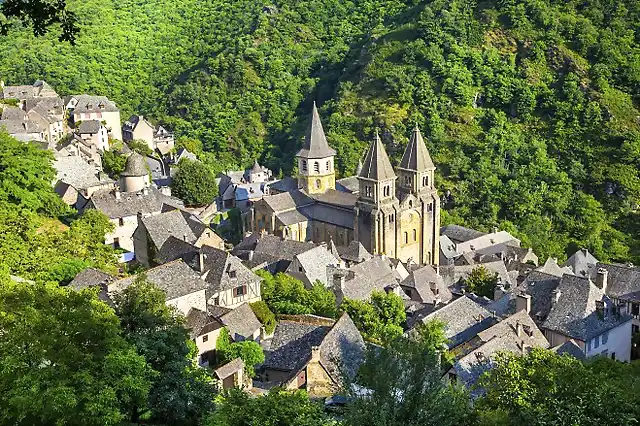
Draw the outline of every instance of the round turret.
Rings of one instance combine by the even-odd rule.
[[[136,152],[133,152],[127,159],[124,171],[121,173],[120,186],[122,192],[137,192],[142,190],[149,185],[149,173],[146,162],[143,156]]]

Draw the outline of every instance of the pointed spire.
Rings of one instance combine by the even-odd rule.
[[[409,142],[406,148],[401,161],[399,167],[403,169],[415,171],[423,171],[435,168],[417,124],[416,124]]]
[[[312,118],[305,139],[302,149],[298,151],[297,156],[304,158],[324,158],[333,156],[337,153],[328,145],[316,105],[314,100],[312,111]]]
[[[251,170],[252,173],[259,173],[263,170],[262,169],[257,160],[255,158],[253,166]]]
[[[362,160],[360,159],[358,162],[358,164],[356,170],[356,176],[360,175],[361,172],[363,168]]]
[[[376,129],[375,136],[368,149],[362,169],[358,176],[362,178],[379,181],[391,179],[395,179],[396,177],[382,142]]]

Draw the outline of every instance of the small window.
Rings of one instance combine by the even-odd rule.
[[[237,278],[237,275],[235,270],[230,270],[228,274],[230,278]]]
[[[429,212],[433,211],[433,204],[431,203],[430,202],[427,206],[427,211]]]
[[[588,353],[591,349],[591,340],[590,340],[588,341],[587,342],[587,346],[586,344],[587,351]]]
[[[246,294],[246,287],[244,286],[239,286],[234,289],[234,297],[237,297],[242,296]]]
[[[330,171],[331,167],[331,163],[329,159],[327,162],[326,160],[326,171]]]
[[[413,241],[417,241],[417,230],[415,229],[412,231],[413,235]]]
[[[611,353],[611,358],[612,360],[616,360],[616,353],[614,352]]]
[[[307,170],[307,162],[306,160],[302,160],[302,170],[306,172]]]
[[[115,249],[120,248],[120,244],[119,239],[118,237],[115,237],[113,241],[113,245]]]
[[[366,186],[365,187],[365,196],[370,197],[372,196],[372,187],[368,185]]]
[[[390,195],[390,187],[388,184],[386,187],[385,185],[383,192],[385,197],[389,197]]]
[[[600,345],[600,336],[596,336],[594,340],[594,349],[597,349]]]
[[[404,243],[407,244],[408,244],[408,232],[404,232]]]
[[[216,306],[219,306],[220,302],[220,301],[219,297],[215,297],[214,300],[213,304]]]
[[[636,303],[632,303],[632,315],[636,316],[639,315],[640,315],[640,304]]]
[[[388,218],[389,223],[394,223],[394,214],[390,214]]]
[[[314,172],[316,173],[320,173],[320,166],[319,162],[315,161],[317,162],[314,162]]]
[[[302,273],[303,271],[303,270],[302,266],[298,266],[298,272]]]
[[[423,176],[423,186],[428,187],[428,176]]]
[[[208,335],[204,335],[202,338],[202,341],[203,343],[208,341],[208,337],[209,337]]]
[[[315,185],[316,189],[320,189],[322,185],[321,181],[320,179],[316,179],[315,181]]]
[[[411,200],[409,200],[409,204],[408,202],[409,208],[413,208],[413,201]]]
[[[118,221],[118,225],[120,226],[124,226],[124,218],[119,218]]]
[[[608,340],[608,331],[606,332],[602,335],[602,345],[603,345],[607,344]]]

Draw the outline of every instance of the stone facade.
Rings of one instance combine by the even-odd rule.
[[[382,254],[406,262],[410,259],[417,264],[439,264],[440,221],[440,199],[434,184],[435,168],[419,130],[414,129],[399,166],[394,170],[385,151],[384,145],[377,134],[371,143],[357,177],[359,185],[358,193],[336,190],[334,165],[336,152],[327,144],[317,110],[314,105],[311,124],[302,149],[297,153],[298,179],[298,190],[266,196],[254,203],[247,217],[246,232],[265,232],[295,241],[332,242],[339,246],[347,246],[354,241],[358,241],[372,254]]]

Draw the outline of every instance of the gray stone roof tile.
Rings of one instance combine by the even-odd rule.
[[[145,176],[149,174],[149,171],[144,157],[140,154],[134,151],[129,156],[126,161],[125,168],[121,175],[124,176]]]
[[[68,287],[77,290],[109,283],[115,280],[115,277],[107,273],[94,268],[87,268],[82,271],[78,273],[75,277],[68,285]]]
[[[405,291],[409,289],[418,293],[421,303],[429,304],[446,303],[450,301],[452,297],[452,293],[446,285],[442,277],[428,264],[418,269],[411,271],[409,275],[400,284]]]
[[[207,246],[203,246],[200,250],[204,257],[204,279],[208,283],[210,291],[214,293],[235,288],[242,285],[248,285],[261,282],[261,278],[243,264],[239,258],[231,254],[219,249]]]
[[[398,283],[394,269],[390,259],[385,256],[375,256],[370,259],[358,264],[354,265],[349,268],[349,274],[342,287],[341,292],[344,297],[356,300],[369,300],[373,291],[384,291],[387,287]]]
[[[82,121],[76,129],[76,133],[81,135],[84,134],[96,134],[99,132],[102,125],[99,120],[85,120],[87,121]]]
[[[319,325],[285,320],[281,320],[277,325],[271,343],[269,353],[266,355],[263,367],[267,369],[274,369],[286,371],[297,371],[308,362],[310,357],[312,348],[320,345],[322,341],[329,331],[331,327]]]
[[[317,158],[324,158],[333,156],[337,153],[329,146],[325,136],[315,102],[314,102],[312,110],[312,115],[310,124],[302,148],[298,151],[297,156],[299,157],[312,159]]]
[[[248,303],[244,303],[234,309],[220,316],[219,319],[228,329],[231,337],[235,340],[239,335],[244,339],[252,339],[255,332],[260,330],[261,324]]]
[[[364,247],[358,240],[354,240],[347,246],[338,246],[337,249],[339,253],[341,258],[346,261],[359,263],[367,260],[373,257]]]
[[[596,265],[599,261],[585,248],[584,248],[577,251],[571,256],[568,259],[562,266],[571,268],[572,272],[577,276],[586,277],[590,275],[594,272]]]
[[[440,232],[441,236],[445,235],[454,243],[459,243],[467,241],[486,235],[486,233],[469,228],[457,225],[448,225],[441,227]]]
[[[173,236],[189,243],[194,244],[199,237],[204,233],[207,228],[196,216],[188,212],[178,209],[142,218],[142,224],[146,230],[153,244],[158,248],[162,247],[169,237]]]
[[[303,268],[305,274],[311,283],[313,283],[317,280],[321,282],[322,284],[327,285],[327,266],[338,266],[339,262],[325,246],[317,246],[309,250],[295,256],[298,260]]]
[[[155,188],[151,187],[146,195],[143,193],[121,193],[119,200],[113,191],[109,190],[100,190],[95,192],[91,197],[89,204],[101,211],[111,218],[121,218],[133,216],[140,212],[144,214],[158,213],[162,211],[165,205],[171,209],[182,207],[180,200],[163,195]]]
[[[368,149],[359,177],[365,179],[377,181],[381,181],[395,179],[396,176],[381,140],[377,132]]]
[[[334,382],[341,383],[344,374],[349,378],[353,378],[356,374],[364,359],[365,345],[363,338],[348,314],[345,311],[342,315],[323,339],[320,345],[320,362]]]
[[[607,295],[618,299],[640,303],[640,267],[611,264],[598,263],[591,278],[595,280],[595,272],[601,268],[607,270],[607,284],[606,291]]]
[[[585,360],[586,356],[584,352],[577,344],[570,340],[553,348],[551,350],[559,355],[567,354],[579,360]]]
[[[83,94],[81,95],[76,95],[71,97],[76,99],[77,103],[74,109],[74,113],[91,112],[119,112],[119,110],[114,102],[110,101],[107,97],[103,96],[96,96]]]
[[[241,370],[243,370],[245,365],[241,358],[237,358],[225,364],[218,368],[214,370],[215,375],[219,380],[223,380],[235,373]]]
[[[413,131],[412,135],[402,157],[399,167],[407,170],[423,172],[429,170],[434,170],[435,168],[434,164],[430,156],[422,136],[418,127],[416,126]]]

